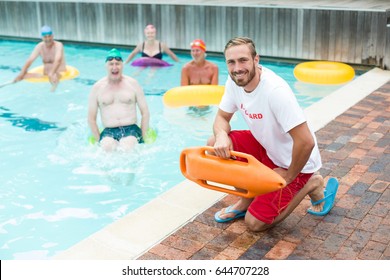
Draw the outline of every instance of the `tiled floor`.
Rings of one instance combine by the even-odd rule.
[[[182,260],[187,259],[202,260],[223,259],[230,260],[243,259],[247,260],[278,259],[342,259],[346,260],[357,259],[369,260],[390,259],[390,148],[390,81],[384,85],[331,122],[316,133],[324,165],[320,171],[325,178],[334,177],[338,178],[340,185],[335,206],[328,215],[321,218],[305,213],[310,204],[308,197],[296,208],[292,214],[276,227],[261,233],[254,233],[247,230],[243,220],[223,224],[215,223],[213,216],[216,211],[235,202],[236,198],[232,196],[227,196],[200,215],[194,220],[178,230],[139,258],[143,260],[177,259]]]

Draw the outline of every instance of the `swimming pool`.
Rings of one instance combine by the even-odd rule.
[[[49,84],[21,82],[0,89],[0,198],[0,259],[46,259],[65,249],[156,197],[184,179],[178,167],[179,155],[183,147],[203,145],[211,132],[211,127],[216,108],[212,107],[207,114],[197,115],[188,112],[186,108],[168,109],[162,105],[162,95],[167,89],[179,85],[181,66],[191,58],[187,55],[179,54],[181,62],[163,69],[141,68],[126,66],[124,72],[138,79],[145,91],[151,114],[151,125],[158,133],[157,141],[150,145],[140,145],[130,154],[104,153],[87,142],[89,132],[86,122],[88,94],[93,83],[105,75],[104,59],[109,48],[65,45],[67,63],[79,69],[81,75],[74,80],[62,82],[55,93],[51,93]],[[0,84],[11,80],[16,76],[35,44],[27,42],[0,41],[0,52],[14,54],[10,57],[0,56]],[[286,64],[263,64],[280,74],[295,88],[301,90],[297,97],[302,107],[306,107],[337,87],[308,87],[295,81],[292,72],[293,66]],[[210,56],[208,58],[220,66],[220,85],[226,81],[227,73],[223,58]],[[244,126],[240,118],[234,118],[233,127]],[[125,57],[130,51],[122,51]],[[40,65],[38,60],[32,67]]]

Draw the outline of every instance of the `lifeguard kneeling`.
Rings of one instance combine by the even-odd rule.
[[[321,168],[321,159],[314,132],[310,130],[302,109],[299,105],[293,92],[286,82],[271,70],[261,65],[254,43],[249,37],[238,37],[230,40],[225,46],[224,53],[229,75],[213,126],[213,135],[207,140],[207,145],[213,147],[213,153],[223,159],[229,159],[233,151],[250,154],[262,163],[280,175],[286,182],[286,186],[281,189],[250,198],[240,196],[236,203],[217,212],[214,219],[218,222],[226,222],[241,217],[245,217],[245,223],[251,231],[261,231],[276,225],[289,215],[307,194],[316,202],[324,198],[323,181],[321,176],[311,176]],[[326,199],[311,208],[320,214],[326,214],[322,206],[327,203],[334,204],[335,190],[326,188]],[[232,130],[230,123],[235,112],[240,113],[248,126],[248,130]],[[249,177],[251,172],[246,172],[243,177]],[[235,176],[227,172],[226,176]]]

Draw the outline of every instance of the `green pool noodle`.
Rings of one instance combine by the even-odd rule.
[[[148,130],[145,138],[144,141],[147,144],[151,144],[155,142],[157,137],[157,133],[154,129],[150,128]]]

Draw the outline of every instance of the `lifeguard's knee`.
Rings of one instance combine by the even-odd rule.
[[[312,176],[311,177],[307,182],[304,187],[307,188],[309,193],[315,190],[320,187],[320,188],[324,186],[324,180],[322,176],[320,175],[316,175],[316,174]]]
[[[260,232],[265,230],[273,226],[273,224],[267,224],[259,220],[252,215],[248,212],[247,213],[245,217],[245,222],[249,230],[255,232]]]

